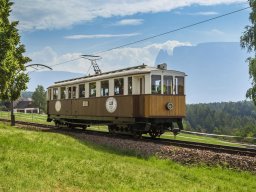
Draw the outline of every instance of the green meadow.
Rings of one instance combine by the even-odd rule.
[[[178,134],[175,138],[171,132],[167,132],[161,136],[161,138],[174,139],[186,141],[200,142],[204,143],[215,144],[230,146],[241,147],[245,147],[240,144],[236,142],[231,142],[223,140],[216,138],[209,137],[205,136],[194,135],[183,133]],[[15,119],[19,121],[33,122],[38,123],[54,125],[53,121],[52,123],[51,121],[50,123],[46,121],[47,117],[47,115],[39,114],[29,114],[19,113],[15,113]],[[108,131],[107,126],[100,125],[98,126],[92,126],[88,128],[89,130],[102,131]],[[8,112],[0,111],[0,118],[5,119],[10,119],[10,112]]]
[[[19,113],[14,113],[15,117],[15,120],[20,121],[30,122],[46,124],[50,124],[54,125],[54,123],[50,122],[50,123],[46,121],[47,119],[47,115],[43,114],[39,114],[27,113],[28,114],[17,112]],[[0,118],[5,119],[9,119],[10,121],[10,112],[0,111]]]
[[[15,128],[0,123],[0,191],[175,191],[193,191],[197,192],[214,191],[256,191],[256,175],[246,172],[240,172],[219,167],[197,166],[182,165],[178,163],[167,160],[161,160],[154,157],[138,157],[131,152],[120,151],[80,141],[72,137],[55,133],[50,133],[35,131],[28,131]]]

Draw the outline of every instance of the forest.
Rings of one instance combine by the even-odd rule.
[[[249,101],[241,101],[239,102],[223,102],[219,103],[199,104],[191,104],[187,105],[187,116],[185,122],[185,129],[188,130],[200,132],[213,133],[219,134],[232,135],[244,137],[256,137],[256,108],[253,103]]]

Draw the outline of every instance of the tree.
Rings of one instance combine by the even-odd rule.
[[[249,75],[252,80],[252,84],[251,82],[252,87],[247,90],[246,97],[252,99],[255,105],[256,105],[256,51],[255,53],[256,49],[256,0],[248,0],[250,6],[252,10],[250,14],[249,19],[251,23],[251,25],[246,26],[243,34],[240,39],[240,43],[242,48],[247,48],[247,51],[250,52],[254,52],[254,53],[253,57],[249,57],[247,60],[249,64]]]
[[[46,106],[47,102],[46,97],[46,91],[45,91],[43,86],[42,85],[38,85],[36,89],[35,90],[35,91],[32,96],[33,101],[36,106],[40,109],[40,113],[43,112],[45,113],[46,111]]]
[[[25,47],[20,41],[20,36],[17,27],[19,21],[10,21],[8,17],[10,16],[11,10],[11,6],[14,4],[8,0],[0,0],[0,75],[1,73],[0,80],[0,99],[7,100],[11,102],[11,125],[15,125],[15,120],[13,110],[13,102],[20,97],[21,91],[26,89],[27,87],[26,85],[29,80],[28,76],[25,72],[26,68],[25,64],[30,61],[30,58],[23,56],[25,52]]]

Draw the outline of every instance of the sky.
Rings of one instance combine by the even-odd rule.
[[[244,31],[244,27],[249,24],[248,20],[250,9],[245,10],[225,17],[152,39],[122,48],[106,51],[116,47],[169,31],[243,8],[248,7],[247,0],[131,0],[96,0],[92,1],[86,0],[14,0],[13,10],[11,16],[11,20],[19,20],[19,28],[22,42],[26,47],[26,55],[32,59],[32,63],[39,63],[52,66],[54,71],[65,71],[86,74],[93,72],[88,61],[79,57],[83,54],[92,54],[101,56],[102,58],[98,63],[102,71],[106,71],[138,65],[143,63],[153,66],[160,50],[166,50],[169,55],[173,55],[173,49],[183,46],[195,46],[202,43],[213,42],[239,42],[240,37]],[[232,100],[242,100],[246,98],[239,97]],[[245,78],[249,78],[248,74],[242,74]],[[249,82],[242,88],[248,87]],[[192,102],[200,102],[200,100],[194,101]],[[71,62],[65,61],[75,60]],[[200,78],[196,76],[193,78]]]

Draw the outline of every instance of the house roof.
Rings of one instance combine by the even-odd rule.
[[[26,100],[28,101],[19,101],[16,106],[15,108],[21,109],[28,108],[38,108],[32,103],[34,102],[30,101]]]

